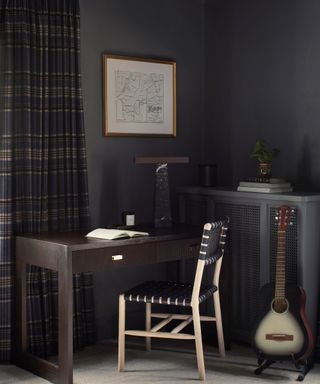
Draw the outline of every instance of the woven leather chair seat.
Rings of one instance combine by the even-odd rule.
[[[183,306],[191,306],[191,300],[193,285],[191,284],[186,284],[164,281],[147,281],[131,289],[124,293],[124,297],[126,301],[150,303]],[[199,297],[199,304],[211,296],[217,289],[217,287],[213,285],[201,285]]]

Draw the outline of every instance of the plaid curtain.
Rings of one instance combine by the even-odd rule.
[[[0,283],[0,361],[10,361],[13,350],[14,235],[18,233],[87,229],[89,216],[86,158],[80,71],[79,64],[80,34],[80,16],[78,0],[0,0]],[[57,275],[51,271],[30,266],[27,278],[28,339],[30,352],[45,357],[54,352],[57,346]],[[94,342],[93,278],[91,274],[79,274],[74,276],[74,332],[75,348]]]

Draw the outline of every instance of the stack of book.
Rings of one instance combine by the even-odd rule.
[[[240,181],[237,191],[253,192],[264,193],[277,193],[292,192],[293,189],[291,183],[281,178],[272,178],[268,179],[258,178],[251,178],[253,179],[248,179],[244,181]]]

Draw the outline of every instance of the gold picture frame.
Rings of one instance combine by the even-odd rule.
[[[103,102],[104,136],[130,136],[153,137],[176,137],[176,62],[168,60],[160,60],[103,54],[102,58],[103,66]]]

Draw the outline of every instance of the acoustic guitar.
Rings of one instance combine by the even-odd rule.
[[[281,206],[278,210],[277,252],[276,263],[276,271],[275,284],[271,283],[261,288],[260,295],[260,305],[258,318],[253,339],[253,343],[260,359],[282,360],[288,358],[292,359],[297,364],[304,364],[312,352],[314,343],[312,333],[305,312],[306,295],[303,288],[293,285],[287,285],[285,273],[286,237],[286,232],[287,228],[290,223],[291,213],[291,208],[288,206]]]

